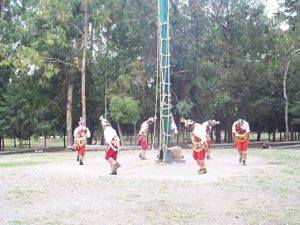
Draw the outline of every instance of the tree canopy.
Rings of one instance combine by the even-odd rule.
[[[151,0],[40,0],[26,0],[20,1],[6,0],[1,2],[0,24],[0,140],[5,137],[26,139],[33,135],[47,135],[53,133],[67,135],[71,144],[72,129],[81,115],[86,113],[87,125],[93,134],[99,129],[98,118],[102,114],[118,124],[119,132],[128,129],[128,124],[136,125],[155,113],[157,82],[157,1]],[[191,0],[187,1],[170,0],[170,35],[172,106],[175,114],[193,119],[199,123],[212,118],[222,121],[220,127],[225,133],[224,141],[231,141],[230,129],[232,122],[239,117],[243,117],[250,122],[251,130],[258,133],[265,132],[273,133],[277,131],[285,132],[285,99],[282,85],[286,66],[287,59],[291,59],[286,76],[286,90],[288,102],[288,125],[292,132],[298,132],[300,120],[300,83],[299,68],[300,53],[289,55],[293,50],[299,49],[299,3],[287,0],[271,19],[267,16],[265,6],[253,0],[211,0],[207,1]],[[288,25],[288,29],[282,29],[282,24]]]

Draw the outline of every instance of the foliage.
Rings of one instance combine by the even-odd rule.
[[[140,111],[138,106],[138,102],[131,98],[132,97],[127,97],[113,96],[110,102],[110,108],[109,108],[111,120],[118,122],[122,124],[131,124],[135,125],[139,119]]]
[[[221,129],[229,133],[233,121],[238,117],[242,116],[249,120],[252,131],[284,131],[284,102],[282,90],[282,79],[286,60],[291,50],[299,48],[299,8],[296,1],[285,0],[283,11],[278,12],[275,18],[266,17],[264,5],[254,0],[214,0],[204,1],[192,0],[188,1],[174,0],[170,2],[170,36],[172,99],[174,114],[200,121],[214,118],[221,121]],[[0,21],[0,86],[0,137],[7,136],[23,139],[35,135],[66,132],[66,119],[67,84],[73,83],[72,112],[73,126],[81,115],[80,66],[82,54],[83,14],[82,1],[78,0],[29,0],[19,1],[5,0],[3,17]],[[96,122],[109,105],[109,117],[115,121],[124,124],[134,124],[154,115],[156,101],[157,79],[157,2],[141,0],[88,0],[88,21],[89,25],[86,70],[87,125],[93,133],[100,128]],[[290,65],[287,83],[291,117],[290,121],[298,121],[300,117],[299,112],[299,55],[294,55]],[[291,26],[286,30],[279,29],[283,22]],[[230,141],[229,134],[226,141]]]
[[[30,138],[33,134],[37,132],[38,124],[43,121],[45,122],[50,119],[49,117],[45,118],[45,110],[41,109],[45,108],[40,87],[41,86],[36,85],[34,78],[29,76],[21,76],[14,79],[7,87],[7,91],[3,96],[4,100],[0,106],[0,116],[1,114],[0,124],[3,130],[4,135],[8,137],[15,137],[22,140]],[[40,115],[43,115],[43,119],[40,121]],[[21,93],[20,90],[24,90]]]
[[[191,110],[193,106],[193,103],[190,101],[182,100],[184,101],[180,101],[176,106],[176,109],[183,117],[188,118],[190,117]]]

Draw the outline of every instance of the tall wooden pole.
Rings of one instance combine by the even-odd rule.
[[[170,145],[171,135],[170,123],[171,119],[171,94],[170,87],[171,83],[170,78],[170,63],[169,42],[170,38],[169,37],[169,0],[159,0],[159,27],[160,25],[159,34],[160,32],[159,39],[159,56],[160,60],[159,64],[159,68],[161,80],[160,88],[161,94],[160,93],[161,99],[161,104],[160,108],[161,112],[160,114],[161,128],[161,149],[163,153],[163,162],[171,162],[172,160],[171,153],[167,150]]]

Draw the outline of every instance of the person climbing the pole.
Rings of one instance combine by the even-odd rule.
[[[137,143],[140,147],[139,159],[146,160],[146,152],[148,148],[148,142],[147,137],[149,129],[149,128],[153,123],[154,125],[155,119],[156,121],[155,117],[150,117],[150,118],[142,123],[138,134]]]
[[[206,140],[206,131],[205,127],[200,124],[195,122],[195,121],[188,119],[182,119],[181,122],[183,122],[185,127],[187,128],[187,131],[192,133],[191,139],[192,141],[193,157],[199,167],[198,171],[197,169],[198,174],[203,174],[207,173],[207,170],[205,162],[206,146],[207,145]]]
[[[211,156],[211,136],[212,128],[216,125],[220,124],[220,122],[215,120],[208,120],[203,123],[202,122],[202,126],[204,126],[206,131],[207,146],[206,151],[206,159],[212,159]]]
[[[117,134],[116,130],[113,128],[112,127],[108,120],[107,120],[102,116],[100,116],[99,120],[101,121],[101,125],[103,129],[104,133],[104,137],[106,148],[106,152],[105,156],[106,162],[107,160],[110,165],[111,169],[111,171],[110,175],[117,175],[117,171],[120,166],[121,166],[119,162],[117,160],[120,143],[120,139]]]
[[[249,123],[243,119],[239,119],[233,123],[232,128],[232,137],[234,141],[236,149],[237,149],[239,156],[239,163],[242,163],[243,166],[246,166],[247,151],[250,138],[250,130]]]
[[[86,128],[85,121],[80,116],[79,125],[74,131],[74,145],[77,157],[76,158],[79,163],[79,165],[84,165],[83,162],[84,157],[85,155],[87,138],[90,138],[91,135],[89,130],[87,126]]]

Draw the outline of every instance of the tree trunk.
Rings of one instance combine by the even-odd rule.
[[[120,139],[120,145],[124,144],[123,143],[123,137],[121,127],[119,122],[117,122],[117,126]]]
[[[63,137],[63,146],[65,149],[66,145],[66,134],[64,129],[63,134],[64,134]]]
[[[216,129],[216,134],[215,132],[216,136],[216,143],[221,143],[221,131],[220,126],[217,126]]]
[[[3,19],[4,15],[4,6],[5,0],[0,0],[0,19]]]
[[[289,131],[288,116],[288,112],[289,100],[287,94],[287,89],[286,84],[288,71],[289,69],[289,65],[293,55],[294,54],[300,51],[300,49],[294,49],[289,55],[286,62],[286,66],[284,75],[283,80],[283,88],[285,103],[285,125],[286,131],[285,135],[286,137],[286,141],[289,141]]]
[[[258,130],[257,133],[257,141],[260,141],[261,139],[261,131]]]
[[[107,73],[108,69],[107,68],[107,64],[106,66],[105,72],[104,77],[105,75],[104,80],[104,116],[106,119],[108,115],[107,102],[107,85],[108,87],[107,82]]]
[[[46,137],[47,139],[45,132],[44,134],[44,146],[46,149]]]
[[[81,75],[81,91],[82,109],[82,117],[85,121],[87,119],[86,114],[86,92],[85,88],[86,74],[86,55],[87,45],[88,27],[88,16],[87,3],[83,0],[82,0],[83,10],[83,32],[82,43],[83,47],[82,52],[82,56]]]
[[[108,104],[107,97],[108,81],[108,71],[109,55],[109,48],[108,48],[110,40],[108,35],[106,50],[106,61],[104,77],[104,117],[107,118],[108,114]],[[108,29],[108,34],[109,32],[109,27]]]
[[[136,124],[134,124],[134,128],[133,137],[133,142],[135,146],[136,144],[136,139],[137,133]],[[132,143],[131,144],[132,146]]]
[[[285,126],[286,132],[285,137],[286,135],[286,141],[290,140],[289,139],[289,133],[288,116],[288,110],[289,102],[287,94],[286,85],[287,75],[289,66],[291,59],[289,58],[286,63],[286,67],[283,80],[283,88],[285,103]]]
[[[280,131],[280,141],[282,141],[282,133]]]
[[[69,79],[67,83],[67,101],[66,124],[67,142],[67,146],[73,146],[73,138],[72,121],[72,109],[73,91],[73,82]]]

